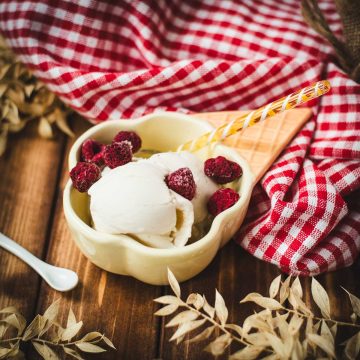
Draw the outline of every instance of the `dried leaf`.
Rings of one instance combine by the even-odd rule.
[[[242,303],[250,301],[254,302],[260,306],[271,310],[278,310],[284,307],[276,300],[271,298],[265,297],[257,293],[249,293],[244,299],[239,302]]]
[[[23,336],[23,340],[26,341],[27,341],[38,335],[42,329],[41,322],[41,316],[39,315],[37,315],[34,319],[29,325],[26,329]]]
[[[12,351],[12,349],[10,348],[0,348],[0,359],[6,359],[8,356]]]
[[[158,310],[154,315],[159,316],[166,316],[171,314],[177,310],[178,306],[177,304],[170,304]]]
[[[48,320],[50,321],[54,321],[58,315],[59,309],[60,300],[58,299],[48,307],[48,309],[44,312],[43,317]]]
[[[260,347],[264,347],[264,348],[270,345],[270,343],[265,333],[255,332],[256,333],[246,334],[244,332],[244,338],[251,344]]]
[[[242,327],[236,324],[226,324],[225,327],[226,328],[230,329],[234,331],[241,337],[243,336],[244,332]]]
[[[350,318],[353,324],[355,324],[357,320],[357,315],[354,313],[353,312],[350,316]]]
[[[207,346],[205,347],[204,351],[210,352],[212,355],[217,356],[221,355],[230,344],[231,344],[232,340],[230,335],[228,334],[223,334],[217,338]]]
[[[263,347],[253,346],[248,346],[244,348],[231,355],[229,358],[229,360],[252,360],[257,359],[264,349]]]
[[[280,290],[280,294],[279,299],[281,304],[283,304],[288,297],[289,295],[289,288],[290,284],[291,276],[288,276],[285,281],[281,284]]]
[[[26,325],[26,321],[25,320],[21,315],[12,314],[3,319],[1,321],[6,323],[16,328],[17,330],[17,335],[20,335],[23,331]]]
[[[313,314],[309,308],[300,297],[297,293],[298,292],[293,292],[293,290],[291,288],[289,291],[288,299],[293,308],[308,316],[312,316]]]
[[[269,330],[269,325],[264,318],[262,318],[261,314],[257,313],[256,313],[249,316],[244,320],[243,327],[243,333],[249,333],[249,332],[252,328],[256,328],[265,332]]]
[[[292,334],[292,336],[298,333],[304,321],[304,319],[300,317],[296,314],[294,314],[291,319],[289,323],[289,327],[288,329],[291,336]]]
[[[186,310],[178,314],[171,320],[166,324],[166,327],[171,327],[179,325],[186,322],[192,321],[198,318],[198,314],[195,312],[191,310]]]
[[[115,346],[114,345],[110,339],[105,336],[103,336],[102,339],[106,344],[107,345],[112,348],[116,350]]]
[[[205,329],[197,335],[196,336],[192,338],[187,341],[188,343],[192,343],[201,341],[210,337],[210,336],[213,332],[215,330],[215,326],[211,326]]]
[[[329,356],[332,358],[336,358],[335,351],[334,347],[328,339],[316,334],[307,334],[307,337],[309,341],[313,343],[320,348]]]
[[[214,318],[215,314],[215,308],[214,308],[210,305],[208,303],[205,297],[206,296],[203,296],[204,300],[203,310],[211,317],[209,318]]]
[[[179,327],[170,339],[170,341],[176,340],[176,339],[193,330],[201,326],[207,320],[205,319],[200,319],[202,320],[197,320],[181,324]]]
[[[352,307],[353,310],[355,314],[359,317],[360,317],[360,299],[345,289],[343,287],[343,291],[344,289],[348,295],[349,296]]]
[[[67,323],[66,327],[68,328],[77,323],[76,318],[72,309],[70,308],[68,315],[67,322]]]
[[[95,331],[93,332],[88,333],[82,338],[81,338],[80,342],[89,342],[95,339],[99,338],[103,338],[103,335],[99,332]]]
[[[60,358],[58,356],[50,347],[45,344],[41,344],[36,341],[32,341],[32,343],[36,351],[42,356],[44,360],[60,360]]]
[[[337,332],[337,324],[335,323],[330,329],[332,335],[335,339]]]
[[[327,324],[326,321],[321,321],[321,329],[320,333],[322,337],[327,338],[332,345],[333,347],[334,345],[334,338],[332,334],[330,329]]]
[[[274,335],[269,333],[264,334],[267,338],[271,346],[276,354],[281,358],[287,359],[288,357],[288,353],[285,347],[285,345],[282,341],[281,339]]]
[[[173,291],[178,298],[180,298],[181,294],[181,292],[179,284],[174,275],[168,267],[168,278],[169,284],[171,287]]]
[[[299,277],[296,277],[291,286],[291,288],[292,292],[296,294],[302,299],[303,293],[302,287],[300,282]]]
[[[311,290],[313,298],[315,302],[320,309],[323,316],[328,319],[330,318],[330,303],[329,298],[325,290],[319,282],[314,278],[312,278],[311,286]]]
[[[347,359],[352,360],[352,359],[356,360],[360,352],[360,332],[359,332],[346,341],[345,351],[344,351],[347,358]]]
[[[4,336],[6,332],[9,327],[9,326],[5,324],[1,324],[0,322],[0,339]]]
[[[105,352],[106,350],[97,345],[92,344],[87,342],[83,342],[79,343],[75,343],[75,347],[76,345],[81,351],[89,353],[98,353]]]
[[[166,295],[155,299],[154,301],[163,304],[174,304],[181,305],[182,303],[182,301],[178,298],[176,296],[170,295]]]
[[[216,290],[215,297],[215,311],[217,316],[220,321],[220,322],[223,326],[226,322],[228,317],[228,310],[225,304],[225,302],[221,294]]]
[[[8,306],[10,307],[2,308],[4,309],[0,310],[0,314],[20,314],[18,310],[16,310],[18,309],[12,306]]]
[[[54,111],[56,118],[56,124],[62,132],[63,132],[69,136],[72,137],[75,135],[68,125],[65,114],[59,109],[58,108],[54,110]]]
[[[7,128],[6,128],[1,129],[0,127],[0,156],[4,153],[6,148],[7,142],[7,137],[8,133]]]
[[[187,299],[186,302],[187,304],[192,305],[198,310],[201,309],[204,304],[204,299],[200,294],[196,293],[194,294],[190,294]]]
[[[271,298],[275,298],[278,293],[280,287],[281,279],[281,275],[279,275],[271,282],[269,290],[269,295]]]
[[[41,117],[39,122],[38,131],[40,135],[41,136],[45,138],[49,139],[53,137],[53,131],[51,126],[47,119],[45,117]]]
[[[80,330],[83,324],[83,322],[81,321],[77,323],[76,323],[65,329],[63,333],[62,334],[61,339],[64,341],[68,341],[72,339]]]
[[[79,353],[72,349],[67,347],[64,347],[63,349],[65,353],[71,356],[76,359],[80,360],[84,360]]]

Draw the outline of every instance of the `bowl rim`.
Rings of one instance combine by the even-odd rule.
[[[251,195],[254,184],[254,176],[247,161],[241,157],[235,149],[217,143],[212,146],[219,148],[220,152],[229,153],[239,163],[243,170],[243,174],[241,180],[241,194],[240,198],[236,204],[215,217],[207,234],[198,240],[182,247],[166,248],[154,248],[147,246],[125,234],[121,234],[117,235],[100,232],[87,225],[76,213],[71,204],[71,192],[73,188],[71,179],[68,180],[63,191],[63,208],[67,222],[71,221],[72,225],[75,230],[80,232],[99,244],[120,243],[125,247],[138,251],[147,255],[152,255],[158,257],[181,256],[203,248],[206,244],[212,240],[221,229],[222,223],[226,220],[233,217],[240,209],[246,206]],[[83,141],[97,133],[105,128],[112,126],[114,122],[128,125],[124,127],[131,129],[146,121],[150,121],[153,117],[161,115],[176,117],[184,121],[200,124],[204,126],[204,130],[211,130],[215,128],[204,120],[182,114],[170,112],[162,112],[147,115],[130,121],[121,119],[117,120],[110,120],[92,127],[83,133],[73,144],[69,153],[69,167],[71,168],[74,160],[77,161],[76,156]]]

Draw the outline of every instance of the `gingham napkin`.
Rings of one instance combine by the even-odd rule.
[[[315,114],[255,188],[246,223],[235,240],[256,257],[275,264],[285,271],[294,274],[312,275],[350,265],[360,252],[360,87],[338,68],[331,47],[302,21],[299,0],[224,1],[165,0],[120,1],[116,2],[89,0],[70,1],[62,0],[43,1],[2,0],[0,4],[0,29],[12,47],[43,81],[68,104],[90,120],[97,121],[139,116],[156,110],[173,110],[189,112],[248,109],[256,108],[320,79],[329,78],[333,91],[312,106]],[[319,3],[335,32],[339,34],[340,24],[332,0],[324,0]]]

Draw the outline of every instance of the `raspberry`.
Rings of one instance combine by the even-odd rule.
[[[186,167],[183,168],[180,168],[166,176],[165,181],[168,187],[175,192],[189,200],[191,200],[195,197],[196,185],[194,180],[193,175],[190,169]]]
[[[132,131],[121,131],[114,137],[113,142],[113,143],[116,142],[128,141],[131,143],[132,147],[132,152],[135,153],[141,148],[142,142],[142,141],[138,134]]]
[[[100,166],[103,164],[102,153],[106,146],[92,139],[88,139],[83,142],[83,143],[81,147],[81,161],[92,162],[93,162]]]
[[[239,194],[230,188],[223,188],[218,190],[210,197],[210,198],[207,204],[207,206],[208,210],[211,215],[215,216],[234,205],[239,199],[240,198]]]
[[[233,181],[241,177],[242,173],[242,169],[238,164],[234,162],[229,160],[222,156],[217,156],[219,157],[209,159],[205,161],[204,166],[204,170],[205,174],[218,184],[225,184]]]
[[[76,166],[70,171],[70,177],[73,183],[73,186],[80,192],[85,192],[100,178],[101,174],[100,168],[96,164],[92,163],[84,162],[78,162]]]
[[[103,155],[105,164],[112,169],[124,165],[132,160],[132,148],[131,144],[127,141],[123,141],[121,142],[116,142],[112,144],[106,146],[105,150]]]

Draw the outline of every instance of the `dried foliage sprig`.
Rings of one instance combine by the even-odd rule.
[[[37,121],[39,134],[43,137],[48,138],[53,137],[53,130],[55,126],[68,135],[73,137],[73,133],[67,123],[67,116],[71,111],[31,73],[15,56],[9,49],[4,41],[0,36],[0,157],[6,149],[7,138],[9,133],[21,131],[29,121]]]
[[[269,296],[263,296],[257,293],[249,293],[240,303],[252,302],[258,305],[262,310],[251,315],[245,319],[242,325],[227,323],[228,317],[228,311],[223,298],[216,289],[214,308],[209,304],[204,296],[197,293],[190,294],[186,301],[182,301],[180,287],[173,273],[169,269],[168,274],[169,283],[175,295],[166,295],[153,300],[164,305],[155,315],[162,316],[172,315],[178,308],[186,308],[176,315],[167,323],[165,327],[178,327],[170,339],[178,344],[188,336],[187,343],[197,342],[209,339],[216,329],[221,333],[203,349],[215,356],[221,355],[232,344],[236,344],[242,348],[229,356],[231,360],[264,358],[269,359],[285,359],[336,358],[336,338],[338,327],[345,326],[357,331],[353,336],[343,343],[344,349],[344,358],[349,359],[356,359],[360,352],[360,325],[357,321],[360,317],[360,299],[344,289],[348,295],[353,309],[349,322],[337,321],[331,317],[329,296],[326,291],[316,279],[312,277],[311,290],[312,299],[321,312],[321,317],[315,316],[312,310],[303,300],[303,291],[299,278],[287,277],[283,282],[280,275],[272,281],[269,290]],[[191,332],[196,329],[202,329],[195,336]]]
[[[20,314],[16,308],[10,307],[0,310],[0,359],[10,358],[13,359],[23,359],[25,358],[20,349],[21,343],[30,342],[43,359],[48,360],[52,360],[63,359],[66,354],[75,359],[83,359],[79,351],[87,353],[101,353],[107,351],[98,343],[103,343],[109,347],[115,349],[114,345],[105,335],[95,331],[88,333],[78,340],[74,339],[82,327],[83,321],[77,321],[73,311],[69,310],[66,327],[62,327],[57,320],[59,309],[59,300],[57,300],[45,311],[43,315],[37,315],[31,323],[27,326],[25,318]]]

